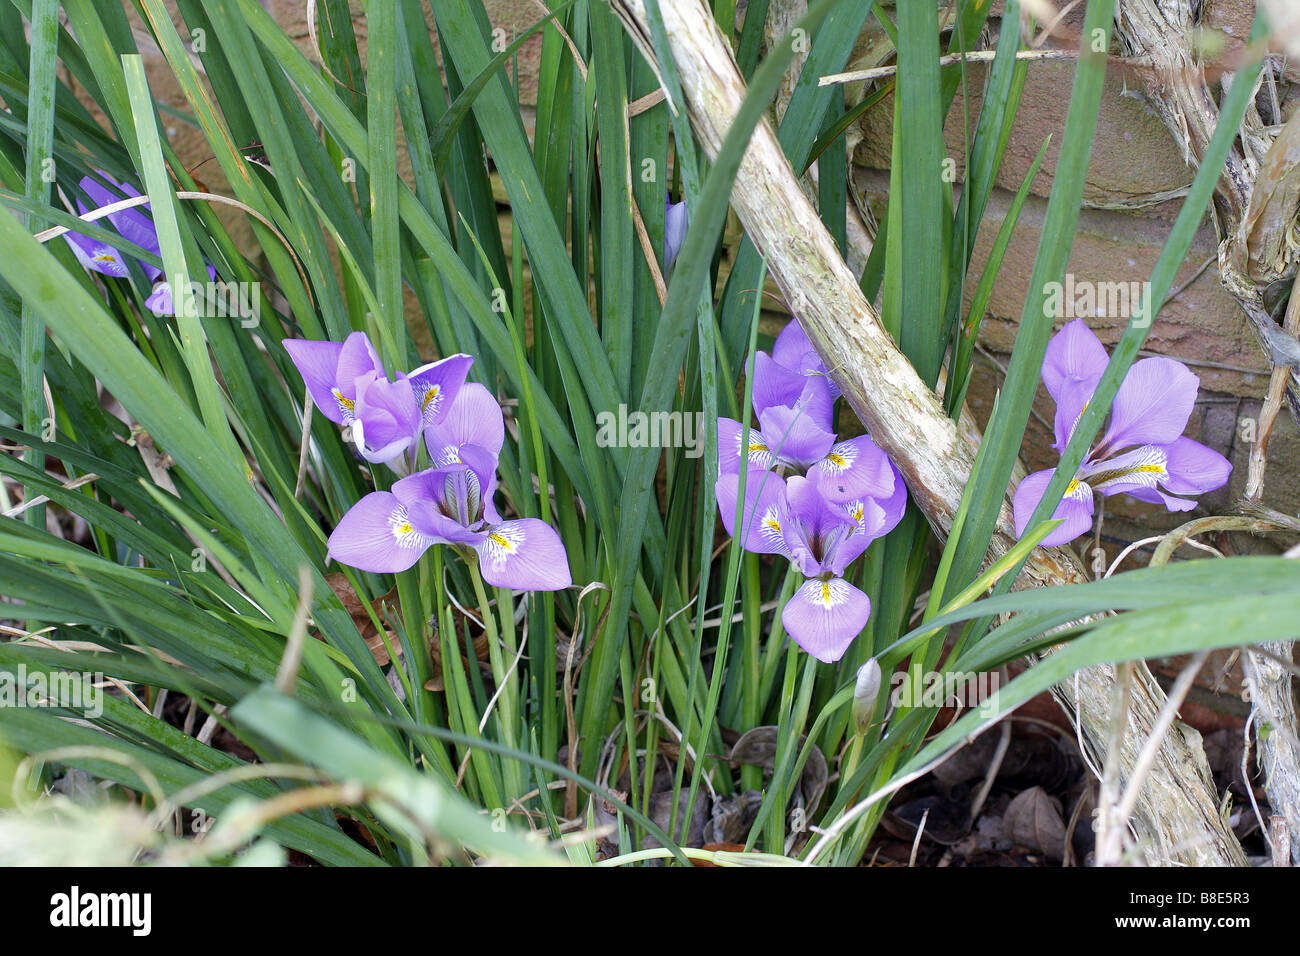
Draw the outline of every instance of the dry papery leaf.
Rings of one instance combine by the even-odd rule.
[[[735,765],[759,766],[767,773],[773,773],[777,746],[777,726],[759,726],[745,733],[738,739],[731,752],[730,762]],[[816,807],[826,788],[828,777],[828,767],[822,751],[814,745],[805,764],[800,780],[800,792],[803,798],[805,808],[811,809]],[[799,748],[804,747],[805,739],[800,738]]]
[[[365,602],[357,595],[346,575],[340,571],[326,575],[326,581],[351,617],[354,623],[380,667],[390,664],[390,658],[382,636],[369,615]],[[396,600],[396,587],[376,601],[378,612],[381,616],[384,603]],[[389,641],[400,656],[401,648],[393,631],[385,629]]]
[[[1015,843],[1041,852],[1051,859],[1058,861],[1063,859],[1066,831],[1060,803],[1040,787],[1035,786],[1021,792],[1009,804],[1003,816],[1002,825],[1003,837]]]

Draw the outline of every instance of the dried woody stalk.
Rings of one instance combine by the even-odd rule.
[[[1243,309],[1274,372],[1251,455],[1245,495],[1250,504],[1260,500],[1269,436],[1283,399],[1300,426],[1300,293],[1297,263],[1300,258],[1300,110],[1284,126],[1278,113],[1274,63],[1266,62],[1261,78],[1267,92],[1248,108],[1239,136],[1216,188],[1214,218],[1220,239],[1219,264],[1221,283]],[[1116,35],[1125,51],[1149,59],[1153,66],[1139,71],[1147,98],[1181,147],[1188,165],[1198,166],[1220,117],[1205,69],[1193,51],[1198,5],[1188,0],[1125,0],[1118,8]],[[1300,862],[1300,744],[1291,673],[1277,660],[1292,660],[1292,644],[1275,641],[1262,646],[1271,658],[1248,651],[1247,680],[1257,728],[1259,755],[1272,808],[1289,829],[1293,861]],[[1263,0],[1276,36],[1289,43],[1291,54],[1300,53],[1294,3]],[[1274,320],[1279,310],[1270,300],[1283,302],[1291,294],[1283,327]],[[1226,72],[1221,79],[1225,89],[1233,80]],[[1269,112],[1267,123],[1259,109]]]
[[[939,535],[946,538],[972,468],[978,438],[965,427],[958,429],[887,333],[801,188],[768,122],[762,122],[751,139],[733,189],[732,204],[751,239],[767,257],[771,274],[852,408],[901,470],[912,496]],[[1219,813],[1204,753],[1194,731],[1175,727],[1165,739],[1143,789],[1133,824],[1150,863],[1230,866],[1244,863],[1244,854]],[[691,121],[700,144],[714,157],[747,92],[729,47],[702,0],[673,0],[659,5]],[[1115,674],[1111,667],[1097,667],[1058,689],[1076,712],[1091,747],[1100,753],[1107,736]],[[1117,749],[1122,778],[1127,780],[1144,742],[1150,735],[1165,696],[1141,662],[1134,669],[1127,724]],[[1037,548],[1018,580],[1018,587],[1058,585],[1086,580],[1086,572],[1071,551]],[[626,29],[652,66],[656,64],[644,0],[610,0]],[[1016,539],[1007,501],[988,558],[1004,554]]]

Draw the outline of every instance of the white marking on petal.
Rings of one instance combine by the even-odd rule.
[[[1093,490],[1089,483],[1081,478],[1075,477],[1068,485],[1062,497],[1067,498],[1080,502],[1086,502],[1091,500]]]
[[[746,452],[742,452],[743,429],[735,434],[735,452],[737,457],[746,457],[750,464],[766,470],[772,466],[776,460],[774,456],[760,431],[755,428],[749,428],[749,443]]]
[[[515,556],[526,537],[525,531],[519,526],[509,527],[503,525],[495,527],[488,532],[481,554],[481,559],[488,562],[495,568],[501,568],[510,558]]]
[[[785,542],[778,508],[772,504],[761,516],[758,531],[768,545],[783,550],[785,549]]]
[[[1142,487],[1155,488],[1168,477],[1168,455],[1162,447],[1154,445],[1145,445],[1106,461],[1098,462],[1090,467],[1088,476],[1094,488],[1102,490],[1115,484],[1138,485]]]
[[[418,548],[422,550],[428,547],[430,543],[425,535],[415,530],[409,520],[408,512],[405,507],[399,506],[389,515],[389,526],[395,542],[400,547],[405,549]]]
[[[420,399],[420,408],[425,422],[434,420],[442,403],[441,385],[437,384],[430,384]]]
[[[446,445],[433,454],[433,460],[436,467],[444,467],[462,463],[459,453],[459,446],[455,445]]]
[[[354,401],[345,397],[337,387],[331,390],[343,420],[342,425],[351,425],[354,420]],[[358,440],[357,444],[361,444]]]
[[[832,475],[838,475],[850,469],[856,462],[858,455],[858,449],[854,444],[847,442],[836,444],[820,463],[822,469]]]
[[[804,587],[808,590],[811,602],[820,607],[823,611],[829,612],[848,601],[851,593],[850,585],[840,578],[810,580]]]

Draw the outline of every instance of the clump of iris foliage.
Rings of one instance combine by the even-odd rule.
[[[735,841],[764,861],[858,862],[886,804],[876,795],[993,719],[982,709],[932,737],[936,708],[872,691],[875,671],[986,671],[1054,641],[1070,645],[999,691],[1003,712],[1085,664],[1141,653],[1152,656],[1231,642],[1232,599],[1250,591],[1256,638],[1282,637],[1296,617],[1294,578],[1280,558],[1177,563],[1069,588],[1009,594],[1014,571],[1036,545],[1088,531],[1093,492],[1131,494],[1181,511],[1227,472],[1181,434],[1197,383],[1188,371],[1132,363],[1151,323],[1132,321],[1111,357],[1076,324],[1055,339],[1041,289],[1066,269],[1102,87],[1102,58],[1083,55],[1016,346],[950,541],[941,547],[890,459],[863,431],[799,328],[762,321],[765,264],[749,239],[723,243],[726,204],[753,110],[710,163],[681,114],[646,98],[661,86],[606,4],[569,1],[504,43],[479,5],[426,0],[365,3],[365,68],[348,2],[318,0],[312,42],[293,39],[253,0],[158,0],[118,3],[0,1],[0,198],[13,214],[0,216],[0,437],[4,441],[0,584],[6,607],[0,669],[103,675],[98,708],[66,698],[0,713],[7,826],[53,813],[69,835],[131,809],[152,826],[124,828],[114,860],[275,861],[291,850],[324,864],[688,858],[691,820],[761,794]],[[1004,29],[987,73],[938,60],[975,46],[992,5],[962,0],[942,33],[935,5],[816,2],[798,26],[811,41],[779,137],[796,171],[818,162],[817,197],[827,229],[845,247],[844,91],[816,79],[844,68],[867,18],[877,19],[899,50],[900,72],[868,100],[897,100],[890,201],[861,281],[902,350],[955,416],[962,405],[983,310],[1030,183],[1018,191],[978,286],[966,274],[1026,76],[1018,28]],[[1056,399],[1060,469],[1024,482],[1015,499],[1020,546],[990,568],[984,564],[1041,373]],[[1240,74],[1226,99],[1223,121],[1153,275],[1149,320],[1187,252],[1252,86]],[[766,2],[713,4],[756,104],[773,101],[794,46],[762,43]],[[629,447],[598,441],[597,416],[619,411],[700,415],[702,447]],[[942,178],[942,121],[959,90],[980,83],[982,110],[967,117],[962,189]],[[775,726],[772,772],[726,760],[736,733]],[[522,114],[513,59],[526,41],[540,43],[535,108]],[[834,775],[817,805],[801,806],[796,784],[814,746]],[[1085,36],[1110,35],[1112,0],[1088,0]],[[171,145],[181,129],[207,145],[189,168]],[[159,103],[148,79],[170,73],[185,102]],[[107,805],[73,796],[104,780]],[[679,77],[666,60],[662,80],[680,103]],[[1106,608],[1127,613],[1058,630]],[[598,804],[613,829],[592,836]],[[1110,431],[1093,441],[1114,400]]]

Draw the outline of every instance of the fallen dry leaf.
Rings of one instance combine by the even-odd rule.
[[[1023,791],[1012,800],[1004,814],[1002,824],[1003,837],[1015,843],[1041,852],[1054,861],[1063,859],[1066,830],[1059,802],[1040,787],[1035,786]]]

